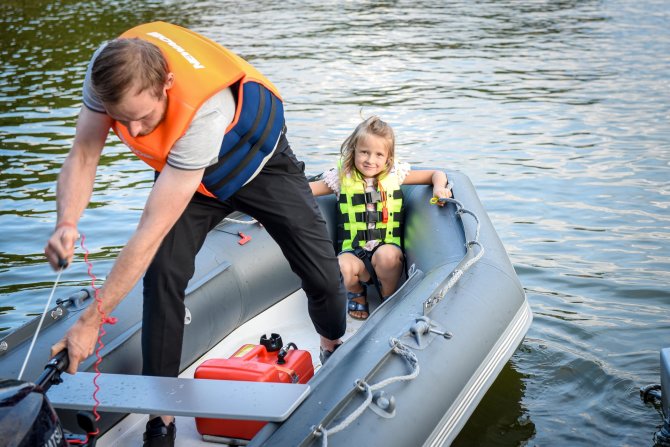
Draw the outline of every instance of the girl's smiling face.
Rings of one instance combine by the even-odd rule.
[[[359,172],[365,177],[369,178],[374,177],[386,170],[389,153],[387,145],[387,141],[383,138],[375,135],[368,135],[361,139],[355,149],[354,165]]]

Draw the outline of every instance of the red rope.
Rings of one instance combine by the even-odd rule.
[[[94,295],[96,302],[98,312],[102,315],[102,322],[98,336],[97,347],[95,351],[96,361],[94,365],[95,375],[93,381],[95,389],[92,396],[95,403],[93,408],[93,412],[95,416],[95,422],[101,418],[97,410],[100,403],[96,395],[100,389],[97,381],[101,373],[98,367],[102,361],[101,351],[105,346],[101,339],[106,333],[104,326],[106,324],[116,324],[117,318],[107,316],[102,309],[102,300],[99,296],[99,289],[95,284],[96,278],[92,271],[92,264],[88,258],[89,252],[85,245],[85,236],[81,233],[81,246],[84,251],[84,260],[88,267],[88,274],[91,279],[91,285],[94,290]],[[87,433],[87,437],[85,441],[73,440],[68,443],[73,444],[83,444],[88,443],[89,436],[98,435],[100,430],[96,429],[96,431],[91,433]]]

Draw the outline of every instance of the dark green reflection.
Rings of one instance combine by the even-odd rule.
[[[516,371],[512,364],[508,362],[501,372],[453,443],[452,447],[489,446],[514,446],[523,445],[535,435],[535,425],[530,419],[527,411],[522,405],[524,394],[526,377]]]

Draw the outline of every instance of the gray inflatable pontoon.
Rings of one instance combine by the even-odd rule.
[[[522,287],[506,253],[469,180],[463,173],[449,172],[455,198],[443,207],[430,205],[431,189],[423,185],[403,186],[407,215],[404,243],[408,261],[408,278],[394,296],[382,303],[371,296],[372,314],[364,323],[349,321],[345,343],[322,368],[318,363],[318,338],[309,320],[297,276],[291,272],[278,247],[261,227],[227,220],[210,233],[196,261],[196,272],[187,291],[187,323],[182,358],[183,377],[190,378],[204,358],[228,357],[243,343],[257,343],[260,336],[273,331],[311,353],[317,370],[312,379],[298,391],[284,398],[283,410],[264,408],[264,401],[274,400],[273,393],[264,399],[255,383],[244,382],[229,393],[248,393],[250,401],[261,402],[247,414],[239,401],[225,402],[225,396],[210,397],[218,400],[219,417],[272,420],[250,441],[251,446],[370,445],[450,445],[523,338],[533,318]],[[122,396],[103,396],[101,431],[108,431],[97,445],[139,445],[146,416],[111,412],[178,414],[178,445],[198,445],[203,441],[193,428],[192,416],[197,415],[198,403],[163,399],[159,383],[157,392],[139,394],[140,405]],[[141,368],[140,344],[142,293],[138,285],[113,313],[119,322],[106,328],[101,371],[109,375],[110,387],[124,386],[111,374],[138,375]],[[82,308],[91,303],[90,291],[83,291],[63,300],[49,313],[22,379],[35,381],[49,359],[49,348],[73,324]],[[38,321],[32,321],[0,340],[0,378],[17,378]],[[48,394],[66,428],[77,431],[73,408],[82,407],[87,397],[73,385],[86,374],[63,375],[64,384],[52,387]],[[334,196],[319,197],[319,204],[334,236],[336,203]],[[94,356],[81,365],[80,371],[93,371]],[[201,408],[217,407],[204,395],[200,401]],[[252,237],[248,243],[239,245],[238,231]],[[216,381],[221,388],[232,382]]]

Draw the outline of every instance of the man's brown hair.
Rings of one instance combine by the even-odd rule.
[[[103,104],[117,105],[123,96],[132,89],[135,95],[147,90],[151,91],[156,98],[160,98],[165,81],[169,72],[167,62],[157,46],[147,41],[135,38],[131,39],[120,38],[109,42],[100,53],[93,64],[91,76],[93,89]]]

